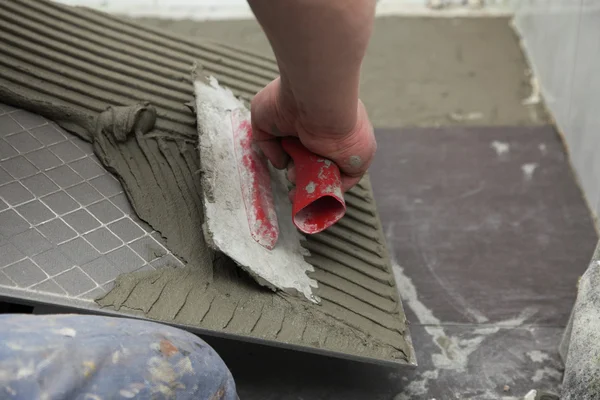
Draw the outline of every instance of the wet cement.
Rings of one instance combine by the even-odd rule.
[[[136,212],[165,238],[168,247],[187,264],[185,268],[169,268],[120,276],[111,292],[97,302],[101,305],[125,312],[141,312],[151,318],[235,334],[339,352],[383,361],[414,362],[404,315],[395,284],[368,177],[347,194],[348,215],[331,230],[311,237],[303,245],[313,254],[307,259],[316,269],[312,276],[319,284],[320,305],[273,292],[258,285],[228,259],[209,250],[202,235],[203,216],[200,195],[199,159],[194,115],[185,104],[193,99],[190,69],[196,61],[242,98],[248,99],[277,74],[275,65],[267,59],[207,41],[188,41],[89,10],[70,8],[43,1],[21,0],[8,3],[0,10],[0,19],[4,31],[0,49],[0,96],[4,102],[30,110],[56,121],[68,130],[93,143],[95,152],[106,168],[119,178]]]
[[[522,101],[531,94],[529,67],[507,18],[443,18],[383,17],[376,19],[373,34],[362,69],[361,84],[361,97],[366,105],[373,123],[377,127],[436,126],[495,126],[510,125],[515,126],[544,124],[550,121],[541,104],[523,105]],[[270,46],[256,21],[207,21],[143,19],[144,24],[184,35],[189,38],[209,38],[272,57]]]

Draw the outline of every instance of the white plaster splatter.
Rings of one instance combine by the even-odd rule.
[[[546,155],[547,153],[547,147],[544,143],[540,143],[538,146],[539,149],[542,154],[542,155]]]
[[[16,375],[16,379],[18,380],[26,378],[30,376],[34,375],[36,370],[33,361],[30,361],[27,365],[18,369]]]
[[[546,353],[538,350],[533,350],[526,353],[526,354],[533,362],[537,363],[541,363],[545,361],[550,360],[550,356]]]
[[[135,397],[137,393],[125,389],[121,389],[119,392],[120,396],[124,397],[125,398],[133,398]]]
[[[541,102],[541,98],[539,82],[537,78],[532,74],[530,79],[531,91],[530,95],[526,98],[522,100],[522,104],[525,105],[533,105],[537,104]]]
[[[422,373],[419,379],[412,380],[405,388],[403,392],[394,397],[394,400],[410,400],[414,398],[414,396],[422,396],[426,394],[428,390],[430,380],[437,380],[439,376],[439,371],[435,370],[430,370]]]
[[[509,143],[493,140],[495,141],[491,142],[490,147],[495,150],[495,151],[498,156],[502,156],[509,153],[510,149],[510,145]]]
[[[481,112],[470,112],[466,113],[458,112],[453,112],[449,114],[449,118],[454,121],[456,122],[460,122],[478,120],[483,118],[484,114]]]
[[[536,169],[540,166],[536,163],[528,163],[522,165],[521,168],[523,172],[525,180],[530,181],[533,177],[533,175]]]
[[[305,189],[307,193],[311,194],[315,191],[316,187],[316,185],[315,183],[311,181],[306,185]]]
[[[562,376],[561,372],[553,368],[547,367],[543,367],[545,368],[539,369],[537,370],[532,378],[532,381],[538,383],[536,382],[541,382],[544,378],[545,376],[549,376],[557,379],[561,379],[563,377]]]
[[[431,360],[435,369],[426,370],[422,372],[407,385],[402,392],[397,395],[393,400],[405,400],[422,397],[429,389],[429,381],[439,379],[441,371],[462,374],[466,373],[470,356],[476,351],[487,338],[503,329],[508,329],[522,326],[526,320],[535,314],[536,309],[528,308],[522,311],[517,317],[496,323],[492,326],[485,326],[475,329],[470,333],[461,336],[449,335],[441,325],[441,322],[433,313],[419,298],[416,287],[410,278],[406,275],[394,256],[394,249],[390,247],[391,261],[397,287],[404,303],[415,313],[420,324],[425,325],[425,330],[431,337],[434,344],[438,347],[439,351],[431,353]],[[387,231],[387,237],[393,237],[393,223]],[[511,396],[503,396],[507,399],[514,398]],[[496,375],[502,373],[497,371]]]
[[[75,337],[77,333],[75,329],[66,327],[56,330],[53,330],[53,333],[64,336],[71,337]]]

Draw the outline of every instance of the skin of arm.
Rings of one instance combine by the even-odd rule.
[[[360,69],[372,31],[375,6],[375,0],[249,0],[250,5],[265,33],[275,54],[281,75],[256,96],[252,106],[254,136],[267,156],[276,167],[283,168],[288,164],[286,155],[274,139],[278,136],[297,135],[309,150],[334,160],[346,176],[344,185],[348,187],[356,183],[366,170],[374,154],[376,146],[368,116],[359,98]]]

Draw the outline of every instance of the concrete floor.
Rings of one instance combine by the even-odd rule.
[[[548,118],[540,105],[524,106],[521,101],[531,93],[528,74],[528,66],[507,18],[439,18],[387,17],[377,19],[371,43],[363,66],[361,96],[367,106],[374,125],[380,127],[472,125],[496,126],[509,125],[535,125],[547,123]],[[185,20],[142,19],[144,23],[190,37],[204,37],[231,44],[247,50],[269,55],[271,51],[269,44],[256,21],[201,22]]]

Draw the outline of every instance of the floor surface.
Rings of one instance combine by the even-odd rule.
[[[376,19],[374,32],[362,70],[361,96],[367,107],[373,123],[377,127],[467,125],[533,125],[547,122],[547,116],[540,105],[524,106],[521,101],[531,94],[527,63],[520,49],[517,38],[509,24],[509,18],[441,18],[387,17]],[[272,54],[268,42],[256,21],[201,22],[186,20],[143,19],[142,22],[192,38],[205,37],[263,54]]]

